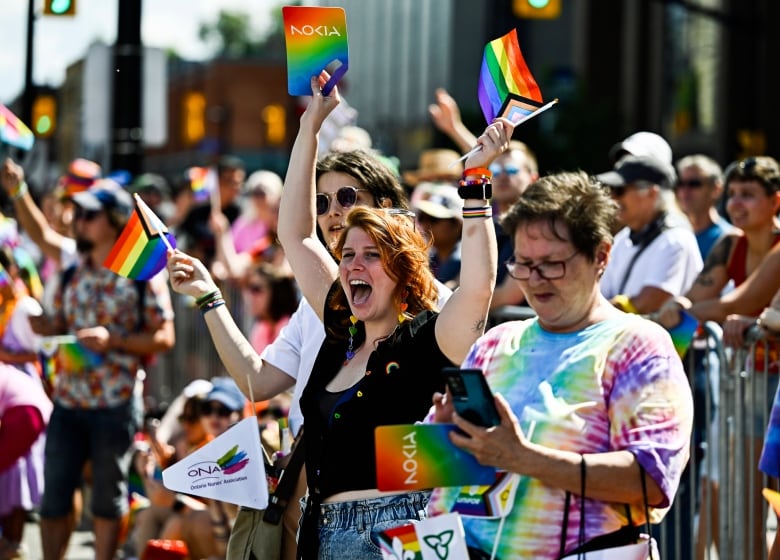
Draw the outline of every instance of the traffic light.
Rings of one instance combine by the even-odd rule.
[[[44,0],[44,6],[43,11],[44,15],[59,16],[74,16],[76,13],[76,0]]]
[[[185,144],[192,145],[199,143],[205,137],[206,131],[205,115],[206,103],[205,95],[201,92],[191,91],[185,94],[183,98],[182,133],[182,139]]]
[[[42,138],[49,138],[54,134],[56,126],[56,115],[57,105],[55,96],[51,94],[39,94],[35,99],[33,103],[32,110],[31,128],[36,136]]]
[[[272,104],[265,107],[262,111],[262,118],[266,126],[266,140],[269,145],[279,145],[285,142],[286,136],[286,110],[281,104]]]
[[[513,0],[513,9],[514,13],[518,18],[539,19],[554,19],[559,17],[561,12],[561,4],[562,0]]]

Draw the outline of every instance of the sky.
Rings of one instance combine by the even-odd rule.
[[[116,37],[118,0],[77,0],[77,14],[72,17],[42,16],[42,0],[3,0],[0,15],[0,103],[8,103],[21,93],[24,84],[28,1],[33,1],[39,16],[35,19],[33,81],[37,85],[59,86],[64,79],[67,66],[85,56],[88,46],[97,40],[112,45]],[[146,46],[175,49],[184,59],[199,60],[208,57],[212,51],[198,39],[199,23],[216,21],[219,10],[250,13],[252,31],[259,36],[271,26],[270,13],[273,8],[284,3],[280,0],[142,0],[142,41]]]

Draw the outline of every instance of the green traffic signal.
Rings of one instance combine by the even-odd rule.
[[[549,0],[528,0],[529,5],[534,8],[538,9],[542,9],[546,7],[549,3]]]
[[[75,15],[76,9],[76,0],[44,0],[44,15],[63,16],[68,16]]]

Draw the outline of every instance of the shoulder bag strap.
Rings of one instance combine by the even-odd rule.
[[[625,271],[618,293],[622,294],[629,279],[634,265],[638,258],[644,251],[661,233],[667,229],[669,229],[666,223],[666,212],[662,216],[657,219],[652,229],[642,241],[637,251],[632,257]]]
[[[276,525],[281,521],[282,515],[295,488],[298,482],[300,472],[304,462],[304,433],[301,431],[292,450],[288,464],[284,469],[276,489],[274,493],[269,496],[269,503],[263,515],[263,521],[269,523]]]
[[[645,478],[645,472],[641,464],[637,461],[639,466],[642,489],[645,514],[645,525],[647,533],[650,537],[652,535],[651,530],[646,483]],[[648,547],[649,551],[648,556],[649,560],[654,560],[653,553],[652,538],[648,538]]]

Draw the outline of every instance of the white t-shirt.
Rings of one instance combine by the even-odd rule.
[[[280,332],[276,339],[263,350],[260,358],[284,372],[295,380],[295,384],[289,414],[289,424],[293,434],[297,434],[303,423],[303,417],[300,405],[300,398],[310,376],[314,363],[325,337],[325,330],[323,324],[307,300],[303,298],[287,324]],[[441,308],[453,292],[441,283],[437,282],[439,298],[437,305]]]
[[[681,227],[673,227],[664,231],[647,246],[634,263],[624,289],[620,290],[627,268],[638,248],[630,239],[630,230],[626,226],[615,237],[611,257],[600,283],[601,292],[608,300],[621,293],[631,297],[638,295],[644,286],[650,286],[658,288],[675,296],[685,294],[692,285],[702,268],[703,263],[693,231]]]

